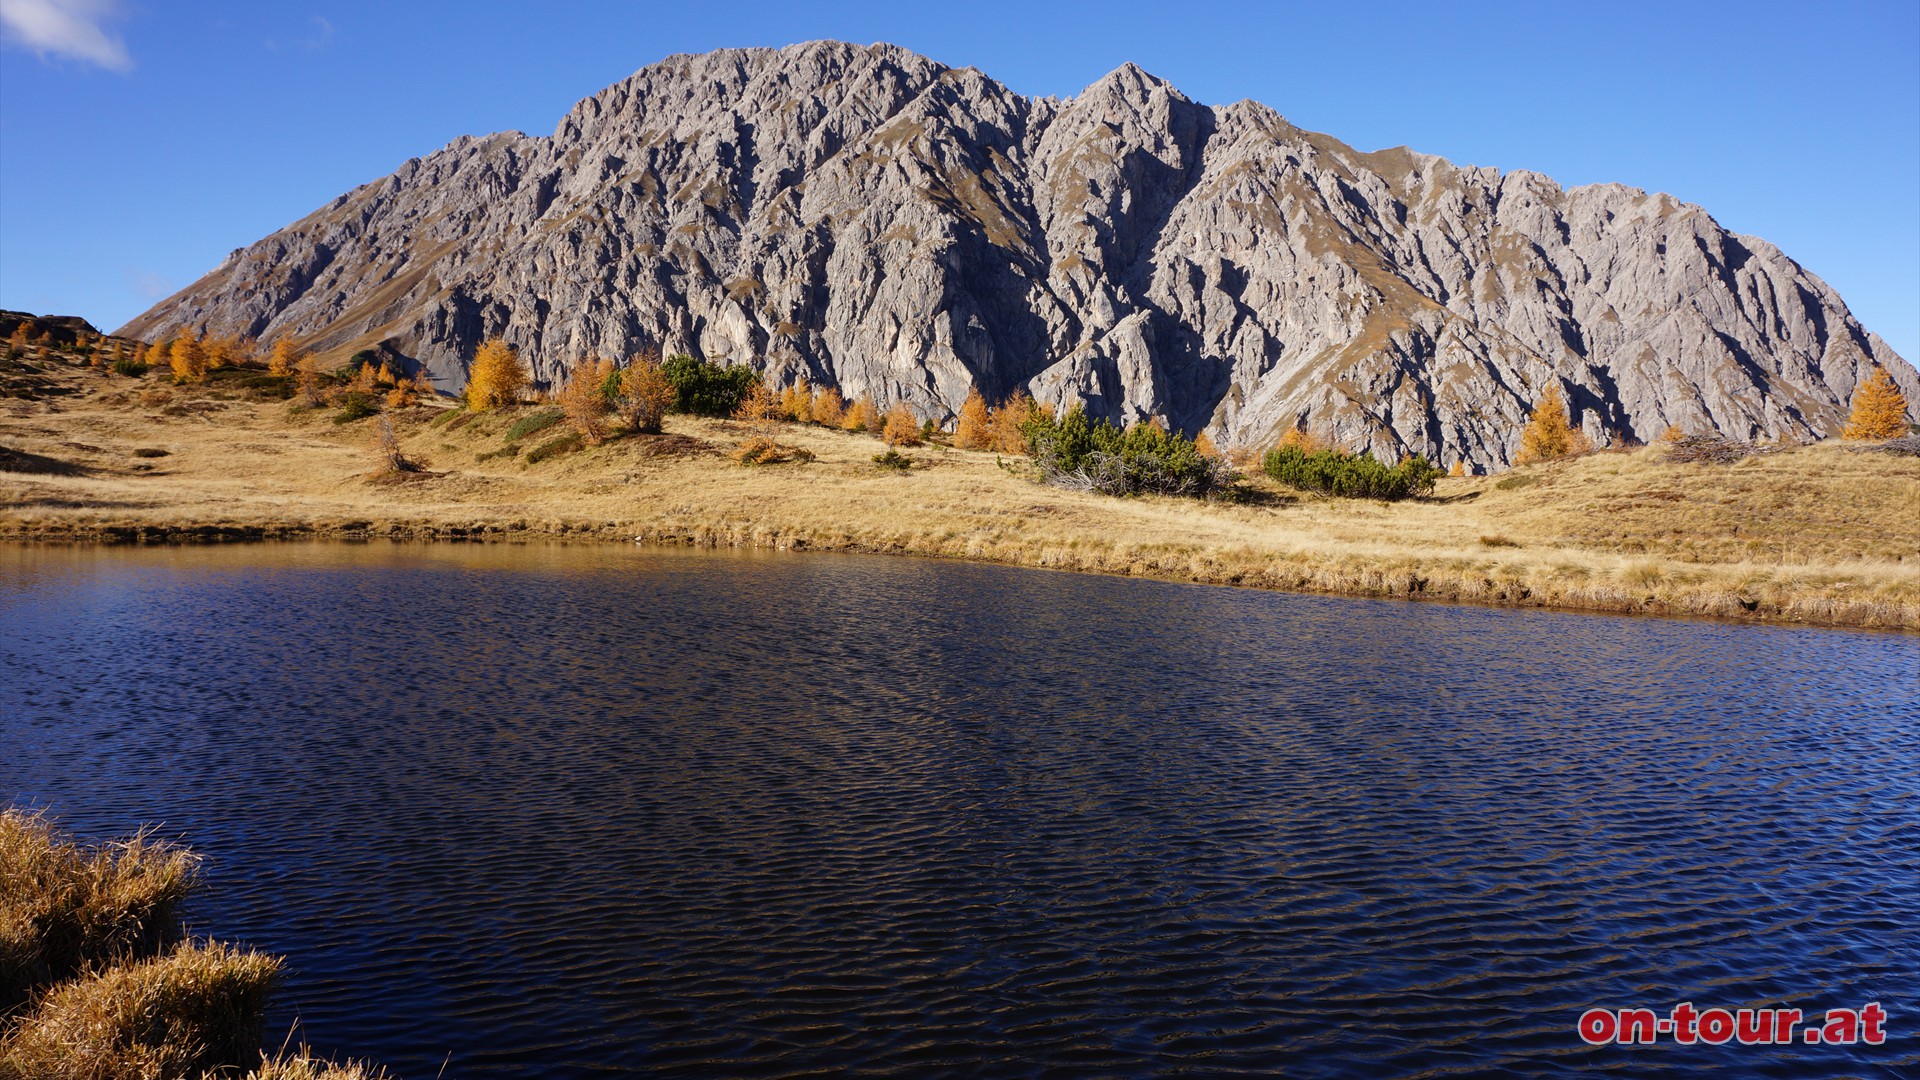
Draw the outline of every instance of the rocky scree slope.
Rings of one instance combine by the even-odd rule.
[[[1023,98],[973,69],[952,69],[897,47],[819,43],[671,57],[577,104],[549,138],[512,133],[462,138],[264,238],[123,328],[122,335],[162,339],[184,328],[269,338],[287,334],[338,358],[372,347],[457,389],[476,344],[497,333],[517,345],[548,385],[589,355],[624,357],[646,347],[759,366],[778,384],[803,377],[948,418],[975,386],[994,400],[1019,388],[1123,423],[1151,416],[1229,446],[1259,446],[1296,423],[1390,459],[1412,452],[1487,468],[1510,462],[1527,412],[1549,383],[1560,383],[1580,423],[1600,445],[1655,438],[1671,424],[1746,438],[1827,436],[1842,425],[1852,391],[1877,361],[1920,404],[1920,375],[1854,319],[1835,291],[1767,242],[1728,233],[1700,208],[1610,183],[1567,189],[1538,174],[1462,166],[1400,147],[1364,154],[1250,101],[1208,108],[1129,64],[1069,100]]]

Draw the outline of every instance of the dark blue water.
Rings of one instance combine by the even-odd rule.
[[[1335,1076],[1721,1072],[1735,1076],[1916,1075],[1920,1056],[1920,638],[1318,598],[905,560],[649,553],[615,549],[292,546],[149,551],[0,549],[0,799],[51,808],[82,834],[111,835],[156,820],[211,860],[193,927],[288,956],[292,973],[275,1020],[323,1050],[373,1057],[411,1077],[452,1076]],[[1585,1047],[1574,1023],[1592,1005],[1667,1007],[1885,1005],[1893,1037],[1883,1047]]]

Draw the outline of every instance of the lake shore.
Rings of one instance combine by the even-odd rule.
[[[746,433],[735,423],[671,415],[664,436],[634,436],[570,450],[559,426],[508,437],[544,407],[454,417],[428,405],[393,414],[402,447],[422,472],[378,474],[371,418],[336,424],[336,410],[301,411],[218,378],[203,386],[174,387],[157,372],[140,379],[30,358],[35,392],[0,402],[0,541],[21,542],[163,543],[287,539],[559,539],[912,555],[1315,593],[1820,625],[1920,629],[1920,461],[1826,444],[1767,453],[1731,465],[1671,464],[1660,447],[1606,453],[1492,476],[1442,480],[1432,498],[1395,503],[1323,498],[1250,477],[1244,502],[1125,498],[1056,490],[1034,482],[1022,459],[931,444],[907,450],[907,471],[877,466],[878,438],[806,425],[783,425],[777,437],[813,460],[744,467],[727,455]]]

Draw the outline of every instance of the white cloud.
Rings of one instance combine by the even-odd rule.
[[[154,300],[171,295],[177,289],[172,280],[156,272],[137,270],[129,267],[123,270],[126,285],[129,291],[145,299]]]
[[[8,42],[21,45],[45,57],[51,55],[86,61],[114,71],[129,71],[134,64],[122,41],[103,30],[101,23],[116,12],[114,0],[0,0],[0,22]]]
[[[289,46],[296,46],[309,51],[322,51],[329,46],[334,36],[335,28],[329,20],[319,15],[311,15],[308,21],[310,29],[304,33],[296,31],[289,37],[284,39]],[[267,38],[261,43],[269,51],[278,53],[282,50],[283,38]]]

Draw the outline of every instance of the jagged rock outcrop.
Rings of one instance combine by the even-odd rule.
[[[151,340],[185,327],[268,338],[288,334],[336,355],[381,344],[455,389],[476,344],[496,333],[515,343],[548,383],[590,354],[621,357],[647,347],[760,366],[782,384],[800,376],[951,417],[975,385],[993,399],[1019,388],[1123,422],[1154,416],[1227,445],[1257,445],[1300,422],[1356,448],[1497,467],[1509,460],[1530,405],[1555,380],[1596,442],[1655,438],[1670,424],[1745,438],[1822,436],[1839,430],[1852,391],[1876,361],[1920,404],[1920,375],[1865,329],[1829,287],[1765,241],[1729,234],[1700,208],[1613,184],[1563,189],[1544,176],[1456,165],[1402,148],[1363,154],[1250,101],[1209,108],[1129,64],[1067,101],[1023,98],[974,70],[948,68],[896,47],[820,43],[669,58],[579,103],[547,138],[513,133],[457,140],[252,245],[121,331]]]

